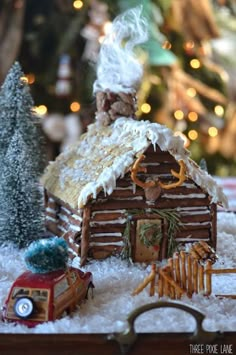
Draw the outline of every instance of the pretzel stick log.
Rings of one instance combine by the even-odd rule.
[[[195,243],[193,246],[193,250],[199,255],[199,259],[205,260],[205,258],[206,260],[209,252],[209,250],[207,251],[204,249],[200,243]]]
[[[210,260],[207,260],[205,271],[206,275],[206,295],[210,295],[212,291],[212,278],[211,273],[208,272],[212,270],[212,264]]]
[[[151,281],[150,284],[150,289],[149,294],[151,297],[154,296],[155,292],[155,276],[154,276]],[[152,264],[152,268],[151,273],[152,274],[156,275],[156,264]]]
[[[202,265],[198,265],[198,270],[199,286],[199,290],[201,293],[204,289],[204,266]]]
[[[194,260],[193,263],[193,289],[195,293],[198,293],[198,264],[197,260]]]
[[[171,271],[170,271],[172,279],[175,280],[174,269],[173,258],[169,258],[168,261],[168,265]],[[172,286],[170,286],[170,297],[171,299],[175,299],[176,295],[175,297],[175,288]]]
[[[164,277],[164,295],[168,297],[170,297],[170,293],[171,293],[170,289],[171,285],[168,281],[166,277],[169,277],[167,278],[171,279],[170,272],[170,268],[167,264],[166,266],[162,268],[162,272],[163,271],[165,276]]]
[[[146,288],[148,284],[154,280],[155,281],[156,274],[156,270],[154,270],[153,267],[150,273],[138,286],[133,292],[132,295],[137,295],[145,289],[143,288]]]
[[[208,275],[211,274],[221,274],[236,273],[236,268],[231,268],[233,269],[208,269],[204,272]],[[211,262],[210,260],[209,262]]]
[[[193,259],[198,260],[200,260],[200,256],[195,250],[191,249],[190,251],[190,255],[191,255]]]
[[[179,254],[180,253],[176,253],[175,255],[174,262],[175,275],[175,279],[176,283],[180,285],[181,286],[182,286],[181,281],[180,270],[179,257],[180,259]],[[177,299],[180,298],[180,294],[177,293],[176,295]]]
[[[163,278],[160,274],[158,281],[158,293],[159,297],[162,297],[163,295]]]
[[[187,295],[190,297],[192,297],[193,291],[193,286],[192,273],[192,269],[193,257],[192,259],[191,255],[187,255]]]
[[[185,259],[186,253],[183,251],[180,252],[181,264],[181,268],[182,282],[182,286],[185,290],[186,288],[186,270]]]
[[[177,294],[181,296],[184,292],[184,291],[170,276],[162,269],[161,268],[159,272],[160,274],[163,278],[164,279],[175,288]]]

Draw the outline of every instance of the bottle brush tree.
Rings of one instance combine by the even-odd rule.
[[[11,241],[19,247],[24,247],[30,244],[34,240],[38,239],[39,235],[44,231],[43,204],[42,193],[42,189],[39,185],[34,170],[34,164],[27,145],[24,140],[20,132],[16,130],[11,140],[4,158],[0,163],[1,176],[0,191],[0,242],[2,243]]]
[[[0,190],[0,243],[11,241],[20,247],[24,247],[39,236],[44,229],[43,206],[43,195],[38,180],[43,168],[42,140],[40,137],[39,130],[36,125],[36,119],[32,111],[33,103],[27,82],[23,79],[24,75],[18,62],[16,62],[9,71],[0,92]]]
[[[15,130],[19,130],[25,142],[28,146],[28,151],[33,158],[32,160],[34,164],[35,174],[39,176],[42,172],[44,168],[43,140],[37,124],[37,119],[34,114],[32,109],[34,104],[30,92],[28,84],[24,79],[24,74],[19,63],[15,62],[9,71],[7,76],[1,88],[0,95],[0,157],[4,157],[5,154]]]
[[[28,269],[34,273],[44,273],[51,272],[57,270],[64,270],[67,268],[68,254],[68,247],[66,241],[62,238],[54,237],[46,239],[41,239],[32,243],[25,251],[25,261]]]

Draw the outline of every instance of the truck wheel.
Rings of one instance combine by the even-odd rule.
[[[14,311],[15,313],[19,318],[26,319],[33,313],[34,309],[34,304],[32,299],[27,297],[21,297],[17,299],[14,305]]]
[[[91,282],[88,286],[86,296],[86,300],[92,300],[94,297],[94,287],[92,283]]]

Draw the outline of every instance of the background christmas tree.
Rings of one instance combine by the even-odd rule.
[[[33,162],[36,176],[40,176],[45,166],[43,150],[43,140],[40,133],[39,119],[34,114],[32,110],[34,104],[30,93],[28,84],[18,62],[16,62],[9,71],[0,91],[0,120],[1,124],[0,139],[0,153],[3,158],[15,131],[18,130],[21,134],[28,147],[28,151]]]
[[[58,131],[61,141],[65,132],[62,120],[50,120],[53,113],[67,114],[73,112],[82,124],[82,130],[86,129],[87,124],[93,121],[95,108],[92,86],[95,79],[95,67],[100,44],[114,17],[126,9],[142,4],[144,14],[148,17],[150,37],[148,42],[141,48],[137,48],[140,59],[144,65],[144,77],[139,93],[139,106],[138,117],[165,124],[174,130],[176,134],[182,136],[194,159],[198,162],[205,157],[210,173],[221,175],[236,175],[236,148],[235,144],[236,130],[236,120],[235,105],[236,87],[232,79],[235,72],[236,64],[232,54],[234,49],[234,38],[236,29],[235,10],[235,2],[228,0],[156,0],[93,0],[81,1],[61,0],[33,2],[11,0],[2,2],[0,6],[0,16],[3,24],[0,30],[0,37],[6,40],[1,52],[2,57],[9,58],[8,67],[12,64],[13,58],[18,57],[26,73],[26,79],[31,86],[37,112],[42,118],[42,125],[49,127],[46,133]],[[16,30],[16,25],[22,35],[14,45],[10,56],[6,56],[7,41],[11,38],[10,34]],[[2,64],[0,55],[0,82],[6,74],[7,63]],[[10,21],[14,17],[18,16],[18,21]]]
[[[34,168],[28,148],[19,131],[16,131],[11,140],[5,158],[1,162],[1,173],[0,196],[1,200],[0,213],[0,242],[2,243],[11,241],[19,247],[24,247],[30,244],[31,241],[38,239],[39,235],[44,231],[43,222],[43,212],[42,195],[38,185],[34,176]]]
[[[32,110],[33,101],[29,92],[28,84],[24,81],[22,72],[19,64],[15,63],[9,72],[2,87],[0,94],[1,114],[0,112],[1,128],[1,133],[0,140],[1,144],[0,177],[0,196],[1,200],[0,213],[0,243],[11,241],[21,247],[28,245],[33,240],[38,239],[39,235],[44,229],[43,206],[42,190],[39,185],[39,177],[42,172],[43,166],[43,155],[41,151],[41,141],[39,135],[39,131],[36,127]]]

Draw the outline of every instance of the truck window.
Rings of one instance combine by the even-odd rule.
[[[75,272],[73,271],[74,272],[70,272],[70,275],[69,273],[71,280],[72,281],[70,282],[75,283],[77,279],[77,276]]]
[[[62,279],[62,280],[57,283],[54,287],[54,299],[55,299],[67,290],[69,286],[68,283],[67,279],[65,278]]]
[[[34,300],[35,301],[42,302],[46,302],[48,299],[48,291],[46,290],[33,290],[32,293],[32,297]]]
[[[12,292],[12,299],[15,299],[17,297],[29,296],[29,289],[22,288],[16,287],[15,287]]]

